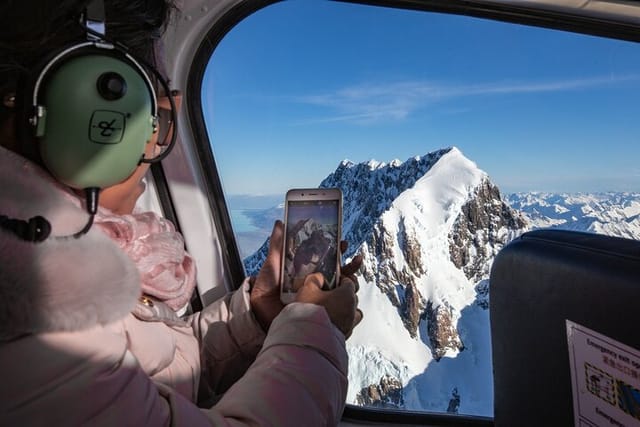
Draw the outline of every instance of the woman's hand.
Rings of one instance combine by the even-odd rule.
[[[348,338],[357,324],[362,320],[362,312],[357,308],[358,302],[357,293],[357,281],[355,282],[349,277],[343,276],[335,289],[323,291],[322,288],[324,278],[321,273],[314,273],[307,276],[301,289],[297,292],[295,302],[313,303],[324,307],[330,319],[335,326],[343,332],[346,338]]]
[[[274,225],[270,239],[268,254],[258,276],[251,278],[252,289],[250,296],[250,301],[253,314],[265,332],[267,332],[273,320],[285,306],[280,299],[280,291],[279,287],[284,233],[284,224],[278,220]],[[362,318],[362,313],[357,307],[357,298],[355,294],[358,289],[358,284],[355,274],[361,266],[362,258],[357,255],[351,262],[341,267],[341,276],[339,284],[340,289],[346,284],[345,288],[337,292],[338,288],[330,291],[321,291],[323,277],[320,273],[312,274],[305,279],[305,287],[309,283],[313,284],[323,295],[317,295],[312,288],[304,293],[303,297],[310,301],[300,301],[318,303],[326,308],[333,323],[341,329],[347,337]],[[339,246],[342,253],[346,251],[348,245],[346,241],[342,241]],[[352,307],[351,314],[343,312],[347,307]],[[343,293],[345,301],[336,301],[343,298]],[[336,322],[340,322],[344,327],[339,326]],[[351,300],[355,297],[355,306]]]
[[[340,282],[345,277],[349,279],[355,283],[356,287],[355,292],[358,292],[359,288],[358,281],[355,274],[360,268],[362,263],[362,255],[356,255],[349,263],[342,266],[340,270],[341,277]],[[348,241],[340,241],[340,249],[341,253],[345,253],[348,247]]]
[[[280,312],[284,308],[284,304],[280,301],[280,293],[279,289],[284,230],[283,224],[280,220],[276,221],[270,238],[268,254],[262,267],[257,277],[251,279],[252,288],[250,296],[251,308],[256,319],[266,333],[267,332],[273,320]]]

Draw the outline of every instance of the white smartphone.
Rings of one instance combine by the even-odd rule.
[[[293,301],[299,288],[303,285],[305,277],[310,273],[321,272],[324,276],[324,282],[323,289],[330,289],[336,286],[340,272],[340,244],[342,224],[342,194],[339,188],[318,188],[314,189],[292,189],[287,192],[285,200],[285,234],[280,278],[281,300],[285,305]]]

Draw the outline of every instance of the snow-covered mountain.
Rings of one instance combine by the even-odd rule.
[[[359,254],[363,256],[359,301],[365,317],[348,342],[350,365],[348,402],[352,403],[420,410],[460,412],[470,414],[491,415],[493,400],[487,296],[487,281],[492,259],[503,246],[527,228],[525,220],[502,200],[499,191],[486,174],[456,148],[448,148],[404,161],[355,163],[344,161],[319,186],[341,188],[344,196],[344,239],[351,243],[347,258]],[[244,262],[250,274],[259,268],[266,252],[266,245]]]
[[[492,380],[486,283],[493,258],[503,246],[528,228],[523,218],[502,201],[499,191],[486,174],[456,148],[448,148],[402,162],[356,164],[344,162],[320,186],[339,186],[344,194],[345,239],[353,245],[355,253],[363,255],[362,280],[359,298],[365,317],[348,342],[350,358],[350,379],[349,402],[379,406],[393,406],[413,410],[446,411],[485,415],[492,414]]]
[[[566,194],[531,192],[511,194],[506,197],[509,204],[515,209],[521,211],[533,228],[542,228],[549,227],[591,232],[640,240],[640,193],[625,193],[619,192],[580,194]]]

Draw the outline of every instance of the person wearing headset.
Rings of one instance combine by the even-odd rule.
[[[336,425],[346,402],[347,362],[345,340],[363,316],[357,308],[357,281],[353,275],[362,261],[358,257],[343,267],[340,287],[323,292],[321,274],[309,275],[295,302],[283,307],[277,288],[283,233],[281,221],[274,225],[268,256],[258,276],[199,312],[182,318],[175,313],[188,303],[195,285],[195,267],[172,223],[152,213],[139,212],[133,207],[144,190],[142,179],[151,163],[166,157],[175,142],[175,119],[180,100],[157,69],[158,41],[175,8],[169,0],[7,0],[0,5],[0,288],[0,425]]]

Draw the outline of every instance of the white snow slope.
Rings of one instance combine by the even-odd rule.
[[[446,302],[452,309],[465,349],[461,352],[450,350],[438,363],[434,360],[430,349],[425,320],[420,321],[417,338],[412,338],[388,297],[374,283],[361,283],[359,294],[360,305],[365,315],[363,320],[347,343],[350,361],[348,402],[355,403],[356,394],[364,387],[378,383],[383,376],[390,375],[400,380],[404,387],[404,409],[445,412],[455,388],[461,396],[460,413],[483,415],[491,415],[493,400],[488,312],[474,303],[476,295],[474,286],[452,262],[449,253],[448,235],[463,206],[486,174],[480,170],[457,149],[453,148],[437,161],[413,186],[401,193],[379,219],[384,229],[394,236],[399,233],[399,224],[404,223],[405,232],[414,233],[421,245],[422,257],[427,263],[427,272],[416,280],[417,287],[423,297],[436,305]],[[365,254],[365,268],[372,271],[392,262],[399,271],[407,264],[402,252],[396,245],[391,259],[378,260],[371,257],[365,241],[361,253]],[[371,166],[384,167],[385,163]],[[394,162],[393,166],[400,166],[400,162]]]

